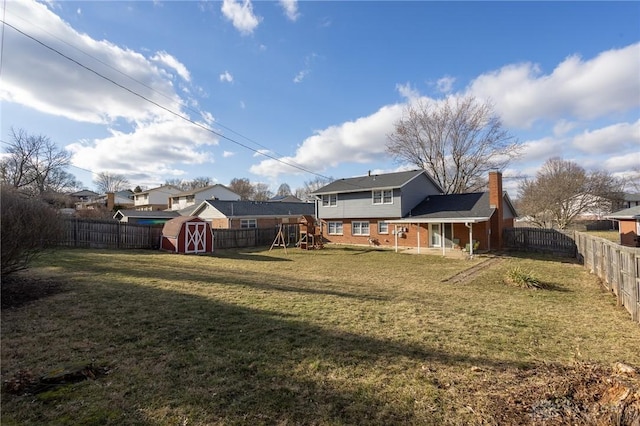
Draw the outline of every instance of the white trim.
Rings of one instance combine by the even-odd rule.
[[[406,224],[429,223],[478,223],[490,221],[490,217],[452,218],[417,218],[413,218],[390,220],[386,220],[387,223],[398,224]]]

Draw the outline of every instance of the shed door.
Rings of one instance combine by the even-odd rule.
[[[185,253],[195,253],[206,252],[206,223],[202,222],[186,222],[185,243]]]

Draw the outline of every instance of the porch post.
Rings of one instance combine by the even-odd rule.
[[[473,231],[472,229],[473,223],[470,223],[469,226],[469,242],[470,246],[469,251],[470,256],[474,255],[473,254]]]
[[[396,254],[398,251],[398,228],[397,224],[394,224],[394,231],[395,249]]]

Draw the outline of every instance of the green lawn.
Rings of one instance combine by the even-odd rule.
[[[37,277],[53,277],[63,283],[63,291],[16,308],[2,310],[1,370],[3,383],[25,369],[37,376],[66,365],[89,363],[110,368],[109,375],[31,395],[2,394],[2,425],[82,424],[149,425],[267,424],[499,424],[507,412],[521,423],[527,423],[526,407],[515,407],[508,398],[527,389],[551,389],[535,371],[545,371],[551,382],[583,364],[606,368],[619,361],[640,367],[640,328],[580,265],[547,258],[508,257],[496,263],[468,281],[453,284],[442,281],[484,260],[463,260],[346,247],[305,252],[300,250],[231,251],[211,256],[186,256],[147,251],[62,250],[46,256],[29,273]],[[503,283],[507,271],[517,265],[534,274],[548,289],[544,290],[521,289]]]

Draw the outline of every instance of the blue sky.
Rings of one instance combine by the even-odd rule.
[[[469,95],[492,101],[505,126],[522,144],[522,156],[504,171],[505,185],[512,197],[517,197],[517,176],[533,176],[544,161],[555,155],[577,162],[587,169],[604,169],[621,178],[640,174],[640,2],[476,2],[186,1],[38,2],[9,0],[1,4],[4,22],[0,76],[1,138],[9,141],[11,127],[47,136],[73,153],[73,166],[69,169],[87,188],[93,188],[91,171],[125,174],[133,186],[155,187],[168,179],[207,176],[224,185],[236,177],[266,183],[275,191],[282,182],[294,189],[316,176],[310,172],[337,178],[407,169],[385,154],[386,137],[406,106],[419,99]]]

